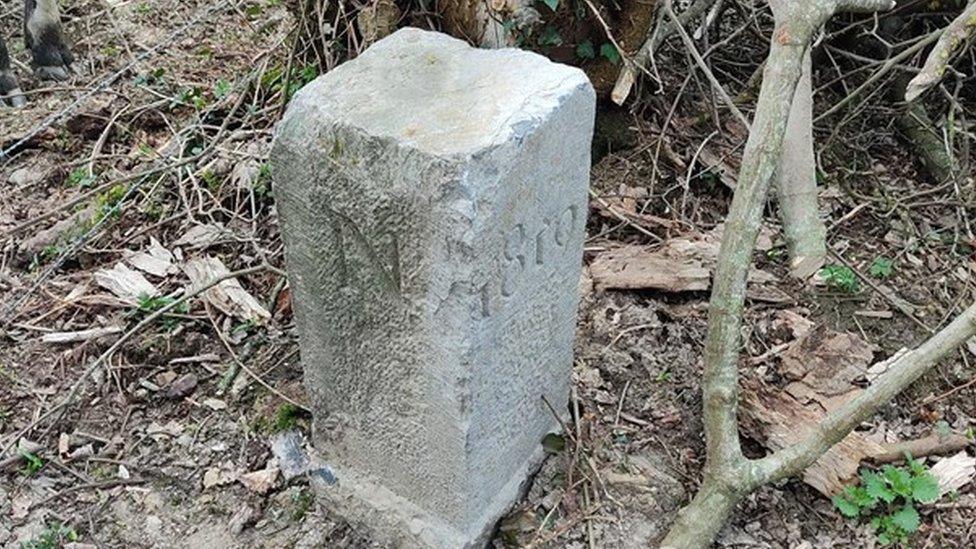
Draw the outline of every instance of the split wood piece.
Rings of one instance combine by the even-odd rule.
[[[630,290],[648,289],[672,292],[705,291],[711,286],[711,278],[718,254],[722,227],[718,227],[715,231],[706,235],[676,238],[669,240],[662,246],[653,249],[641,246],[624,246],[599,253],[590,265],[590,274],[596,289],[600,291],[611,289]],[[776,281],[776,277],[767,272],[752,268],[749,278],[755,285]],[[750,292],[750,297],[769,295],[771,300],[779,302],[782,297],[765,288],[761,291],[754,287]],[[772,245],[771,235],[767,233],[760,238],[759,249],[770,249]]]
[[[797,443],[819,424],[826,414],[802,403],[787,392],[746,382],[744,389],[742,405],[745,431],[751,435],[760,433],[769,449],[775,451]],[[862,461],[869,456],[883,454],[885,448],[854,431],[833,447],[802,473],[803,481],[824,495],[829,497],[842,491],[845,485],[855,477]]]
[[[838,408],[863,391],[856,382],[865,378],[876,348],[854,334],[837,332],[824,326],[804,326],[797,326],[801,335],[782,352],[779,372],[789,383],[783,388],[766,385],[756,381],[746,382],[743,397],[744,428],[756,440],[764,440],[771,450],[778,450],[799,442],[831,411]],[[834,495],[855,477],[861,462],[869,457],[885,454],[885,447],[854,431],[804,471],[802,480],[826,496]]]
[[[45,343],[61,344],[68,343],[82,342],[120,333],[124,330],[122,326],[110,326],[108,327],[93,328],[79,331],[61,332],[54,332],[45,334],[41,337],[41,341]]]

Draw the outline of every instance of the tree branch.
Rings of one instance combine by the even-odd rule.
[[[970,0],[969,4],[963,11],[945,30],[926,60],[922,70],[908,85],[905,96],[906,101],[911,102],[941,80],[958,49],[976,30],[976,0]]]
[[[638,70],[646,70],[646,66],[656,51],[665,40],[673,34],[675,30],[674,23],[664,17],[664,12],[661,10],[648,31],[646,40],[633,57],[630,62],[625,65],[619,74],[611,94],[612,101],[618,105],[622,105],[629,96],[636,79]],[[691,21],[705,14],[717,0],[697,0],[679,15],[677,24],[681,26],[687,25]]]

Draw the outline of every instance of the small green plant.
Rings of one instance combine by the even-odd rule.
[[[95,215],[91,223],[93,225],[98,223],[107,217],[117,218],[119,215],[119,205],[128,192],[128,188],[124,184],[119,184],[112,187],[103,193],[94,198],[94,205]]]
[[[876,533],[878,542],[882,545],[897,543],[907,546],[910,535],[919,529],[920,519],[915,503],[932,503],[939,499],[940,492],[937,480],[924,465],[908,456],[908,467],[885,466],[878,472],[865,469],[860,472],[860,486],[847,486],[843,493],[832,498],[835,505],[842,514],[849,518],[870,518],[870,522]]]
[[[74,529],[64,526],[58,522],[54,522],[49,525],[38,537],[20,544],[21,549],[56,549],[68,543],[74,542],[79,539],[77,534]]]
[[[549,7],[551,11],[555,12],[557,9],[559,5],[559,0],[541,0],[545,5]]]
[[[91,187],[98,180],[98,175],[83,167],[79,167],[72,171],[67,178],[67,184],[72,187],[85,188]]]
[[[20,450],[19,453],[25,461],[25,463],[23,471],[26,476],[33,476],[41,470],[44,466],[44,462],[40,457],[33,453],[24,450]]]
[[[894,270],[894,262],[887,257],[879,256],[872,263],[869,268],[869,274],[873,277],[881,279],[885,279],[891,276]]]
[[[213,171],[208,168],[201,173],[201,178],[209,190],[215,193],[219,191],[222,185],[222,181],[218,175]]]
[[[219,100],[222,99],[230,94],[233,88],[231,83],[224,79],[219,79],[215,84],[212,92],[214,97]]]
[[[302,410],[298,407],[289,403],[282,405],[277,409],[274,430],[278,432],[285,431],[295,428],[303,414]]]
[[[144,294],[139,296],[135,313],[145,315],[154,313],[168,306],[177,300],[168,296],[158,296],[152,297]],[[180,322],[179,318],[167,316],[164,313],[162,321],[163,326],[168,330],[175,328]],[[184,301],[169,311],[178,314],[189,314],[189,303]]]
[[[171,101],[170,108],[174,107],[178,105],[190,105],[199,110],[204,109],[208,103],[206,98],[199,88],[192,87],[188,87],[181,89],[177,96]]]
[[[272,178],[271,165],[268,163],[262,163],[259,169],[258,175],[252,186],[255,194],[258,198],[264,198],[270,195]]]
[[[65,526],[59,522],[52,522],[42,533],[32,540],[20,542],[20,549],[57,549],[68,543],[78,541],[78,533],[72,528]]]
[[[303,488],[303,489],[292,495],[292,501],[295,506],[292,515],[292,520],[296,522],[300,522],[312,508],[314,500],[309,490]]]
[[[856,293],[860,290],[860,285],[857,277],[853,270],[848,267],[841,265],[827,265],[821,269],[820,274],[829,287],[851,294]]]
[[[538,39],[539,46],[559,46],[564,42],[558,31],[553,26],[549,25],[544,28]]]
[[[139,75],[134,80],[134,84],[137,86],[148,86],[156,84],[161,84],[165,83],[165,76],[166,72],[165,68],[158,68]]]
[[[580,59],[587,60],[591,60],[596,57],[596,53],[595,48],[593,44],[589,39],[578,44],[576,48],[576,54]]]

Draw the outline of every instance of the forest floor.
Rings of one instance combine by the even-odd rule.
[[[288,95],[315,73],[291,62],[284,44],[292,21],[278,0],[136,2],[76,0],[64,15],[80,64],[69,83],[42,85],[20,70],[31,104],[20,110],[0,109],[0,146],[12,156],[0,162],[0,380],[0,547],[203,547],[373,547],[368,534],[329,515],[302,476],[285,481],[271,445],[291,433],[308,434],[301,369],[284,269],[267,158],[274,124]],[[688,100],[674,110],[681,93],[651,98],[638,115],[601,108],[574,371],[573,433],[556,444],[524,500],[503,520],[494,543],[500,547],[649,547],[663,535],[677,508],[695,492],[703,462],[700,383],[711,263],[730,198],[742,132],[729,127],[713,136],[706,104]],[[745,317],[742,374],[748,387],[782,391],[792,381],[789,364],[839,362],[855,369],[847,391],[864,385],[867,366],[923,339],[973,300],[972,179],[958,185],[935,184],[916,164],[881,111],[866,110],[857,122],[819,129],[822,209],[829,229],[831,275],[803,284],[790,278],[774,207],[770,207]],[[798,479],[761,489],[742,504],[717,541],[721,547],[874,547],[877,541],[871,525],[842,517],[829,499]],[[976,425],[975,344],[953,355],[858,431],[873,444],[893,443],[948,431],[971,438]],[[976,540],[976,487],[971,481],[937,504],[923,506],[915,547],[970,547]],[[236,278],[241,288],[195,300],[143,325],[113,353],[105,354],[119,337],[167,305],[219,261],[230,271],[254,269]],[[669,275],[618,290],[621,250],[639,254],[630,262],[665,262]],[[0,4],[0,29],[20,62],[29,62],[20,44],[19,2]],[[743,436],[749,456],[763,455],[767,442],[745,413]],[[818,342],[844,337],[844,348],[827,352]]]

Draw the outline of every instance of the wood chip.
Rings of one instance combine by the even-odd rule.
[[[279,469],[276,467],[270,467],[263,470],[257,471],[251,473],[243,474],[238,477],[238,481],[248,489],[259,494],[265,494],[273,488],[279,474]]]
[[[227,279],[203,293],[203,297],[212,305],[225,314],[247,321],[261,324],[271,318],[270,313],[250,294],[246,291],[236,279]],[[218,258],[212,257],[206,257],[189,261],[183,266],[183,270],[191,282],[193,287],[190,291],[208,284],[215,279],[231,273]]]
[[[121,263],[117,263],[112,269],[102,269],[94,272],[92,276],[96,284],[108,290],[125,303],[137,306],[142,298],[159,296],[160,291],[140,273]]]
[[[171,383],[167,388],[165,396],[171,399],[180,399],[192,393],[198,384],[198,377],[191,373],[182,376]]]

